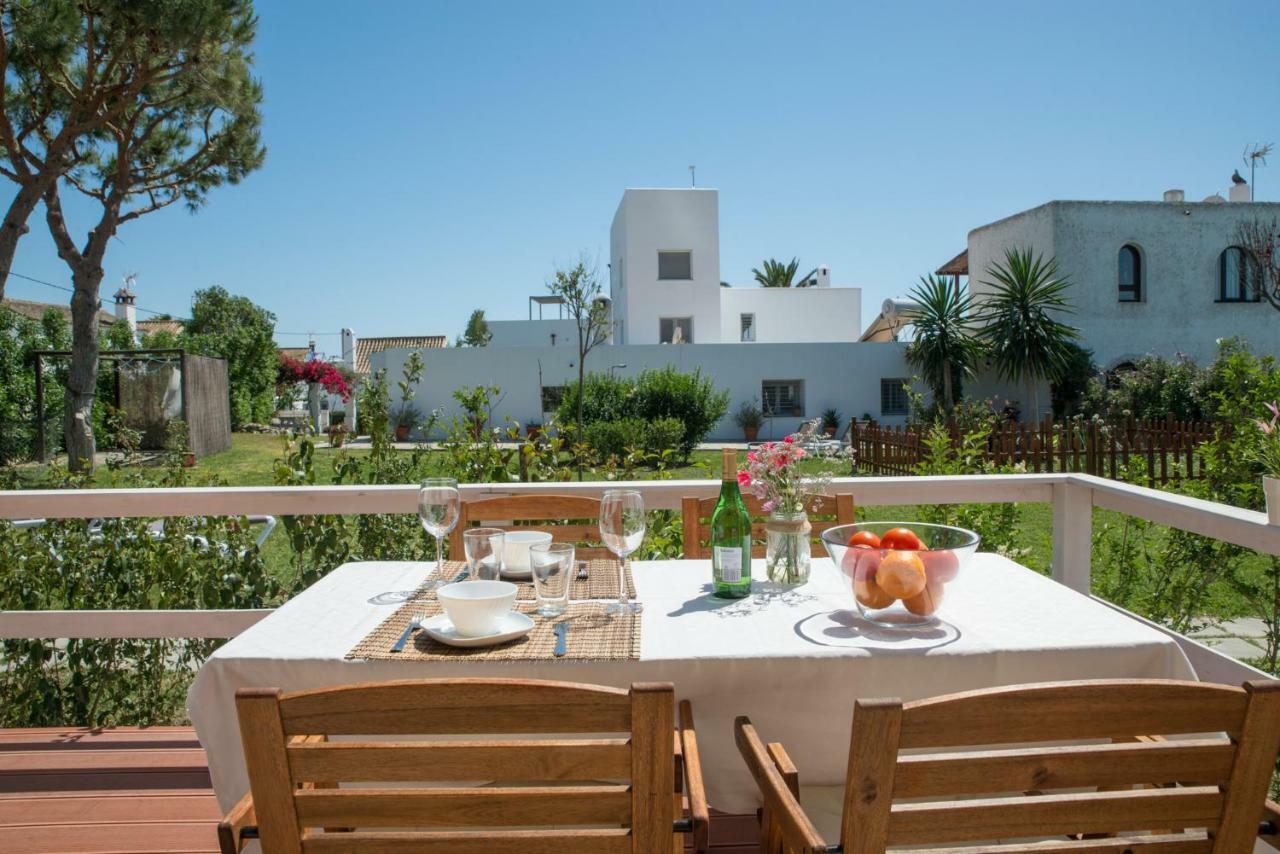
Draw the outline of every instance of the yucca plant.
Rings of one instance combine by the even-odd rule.
[[[948,414],[952,412],[958,395],[957,388],[964,378],[975,373],[985,351],[984,342],[975,335],[973,302],[967,288],[930,274],[920,279],[920,284],[910,292],[910,298],[920,306],[911,319],[916,331],[915,339],[907,349],[906,358],[911,365],[919,370]]]
[[[752,268],[752,272],[755,279],[762,287],[773,288],[808,287],[815,283],[816,267],[795,283],[795,277],[799,267],[798,259],[794,257],[789,263],[783,263],[774,259],[768,259],[763,262],[763,269]]]
[[[988,280],[981,282],[993,290],[983,298],[978,320],[982,324],[978,334],[987,346],[990,363],[1002,378],[1027,385],[1034,419],[1039,415],[1038,380],[1052,380],[1061,374],[1069,364],[1072,343],[1079,337],[1077,329],[1057,319],[1058,313],[1071,313],[1073,309],[1067,297],[1070,282],[1066,277],[1060,276],[1054,258],[1044,260],[1041,255],[1028,249],[1006,249],[1004,263],[995,263],[987,269]]]

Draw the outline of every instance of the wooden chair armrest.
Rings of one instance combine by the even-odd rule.
[[[1280,850],[1280,804],[1268,799],[1264,804],[1259,829],[1259,839],[1273,849]]]
[[[691,704],[688,700],[682,700],[679,704],[679,737],[684,775],[684,789],[687,796],[692,827],[693,842],[695,851],[704,852],[709,848],[709,813]]]
[[[795,798],[799,801],[800,793],[798,770],[790,758],[782,744],[774,742],[767,745],[768,754],[785,783]]]
[[[247,828],[256,826],[256,818],[251,793],[247,793],[238,803],[233,806],[219,823],[217,829],[220,850],[221,854],[239,854],[241,847],[241,834]]]
[[[826,850],[828,846],[811,822],[777,766],[775,757],[767,750],[747,717],[741,716],[735,720],[735,740],[740,752],[759,788],[771,821],[777,822],[783,838],[790,848],[805,851]],[[780,744],[776,755],[791,764]]]

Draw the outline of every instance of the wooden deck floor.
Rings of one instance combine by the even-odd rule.
[[[0,730],[0,853],[12,854],[136,854],[217,852],[216,824],[220,816],[210,783],[205,754],[190,727],[158,727],[143,729],[90,730],[71,728]],[[712,848],[715,854],[746,854],[757,851],[755,816],[715,815],[712,821]]]

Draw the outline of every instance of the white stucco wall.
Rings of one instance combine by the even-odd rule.
[[[658,344],[660,317],[693,317],[694,343],[718,343],[721,335],[719,281],[718,191],[713,189],[626,189],[611,226],[610,267],[610,293],[614,306],[614,315],[623,331],[615,340],[627,344]],[[691,251],[692,280],[666,281],[658,279],[658,251]]]
[[[797,429],[803,421],[818,417],[827,406],[837,408],[845,419],[868,412],[885,423],[903,423],[904,417],[880,415],[880,380],[911,377],[903,356],[903,344],[814,343],[806,344],[764,344],[618,345],[598,348],[588,355],[587,371],[605,372],[614,364],[626,364],[616,375],[634,375],[644,368],[660,368],[669,364],[684,372],[697,368],[732,395],[728,411],[709,439],[740,442],[743,434],[731,418],[742,401],[760,401],[762,380],[804,380],[804,416],[772,419],[761,429],[761,438],[779,438]],[[451,394],[458,386],[497,385],[502,389],[501,401],[495,411],[495,424],[502,424],[508,416],[522,423],[542,422],[539,379],[546,386],[567,385],[576,381],[576,351],[559,348],[488,348],[423,350],[425,369],[415,402],[426,413],[438,406],[448,418],[461,413]],[[392,382],[399,377],[409,350],[389,350],[372,357],[374,370],[385,367]]]
[[[755,314],[755,343],[824,342],[856,342],[862,330],[860,288],[788,288],[732,287],[720,289],[721,307],[721,341],[725,343],[740,341],[741,314]]]
[[[970,280],[977,298],[986,290],[981,284],[987,265],[1002,257],[1005,246],[1029,246],[1057,259],[1060,272],[1072,279],[1071,298],[1076,312],[1065,319],[1082,330],[1082,343],[1093,351],[1096,363],[1105,368],[1150,352],[1169,357],[1181,352],[1203,365],[1212,360],[1218,338],[1242,335],[1255,351],[1280,356],[1280,313],[1264,303],[1218,303],[1219,254],[1233,243],[1232,235],[1241,220],[1280,218],[1280,203],[1201,203],[1056,201],[972,231],[969,236]],[[1118,298],[1117,261],[1119,249],[1128,242],[1139,248],[1143,263],[1143,302],[1122,304]]]
[[[489,347],[515,347],[568,346],[577,348],[576,323],[570,319],[546,319],[544,320],[522,320],[488,321],[489,330],[492,336]]]

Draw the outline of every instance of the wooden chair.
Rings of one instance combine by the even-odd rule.
[[[492,679],[443,679],[374,683],[284,694],[277,689],[240,689],[236,701],[251,791],[218,826],[223,854],[238,854],[243,840],[260,837],[264,854],[328,854],[332,852],[418,852],[550,854],[554,852],[681,852],[688,833],[698,851],[706,851],[708,816],[690,704],[680,703],[678,725],[672,684],[639,682],[627,690],[563,682]],[[444,736],[433,740],[373,741],[368,736]],[[339,788],[341,783],[384,784],[392,788]],[[365,737],[358,741],[327,741],[335,735]],[[690,818],[682,818],[682,788],[686,794]],[[543,735],[535,740],[511,736]]]
[[[920,850],[956,852],[1144,852],[1237,854],[1253,850],[1255,838],[1268,832],[1258,818],[1276,820],[1275,804],[1264,805],[1280,745],[1280,680],[1255,681],[1238,688],[1194,682],[1117,680],[1036,684],[963,693],[905,704],[896,699],[856,701],[839,842],[844,853],[885,852],[888,846],[928,846]],[[826,852],[831,850],[799,803],[798,773],[780,744],[764,745],[746,716],[735,723],[737,745],[763,794],[762,852]],[[1169,740],[1158,736],[1200,734],[1192,738]],[[1037,837],[1056,837],[1036,844],[1025,840]],[[994,747],[972,752],[959,752],[980,745]],[[1086,738],[1095,743],[1060,746]],[[926,749],[926,753],[901,754],[906,749]]]
[[[481,499],[462,503],[459,520],[449,537],[449,558],[463,561],[463,532],[467,527],[483,526],[551,533],[554,541],[576,544],[576,559],[586,560],[615,557],[602,545],[584,545],[601,543],[598,526],[600,499],[576,496],[554,495],[527,495]],[[524,524],[551,521],[562,522],[566,524]]]
[[[710,557],[709,534],[710,518],[718,498],[699,499],[685,496],[682,500],[682,512],[684,555],[685,559],[705,559]],[[811,555],[827,556],[820,538],[821,532],[837,525],[850,524],[855,521],[855,505],[851,494],[837,494],[833,496],[820,496],[808,505],[808,514],[811,525]],[[768,515],[762,510],[760,500],[751,495],[743,495],[748,512],[754,519],[752,527],[752,557],[764,557],[766,549],[765,521]]]

